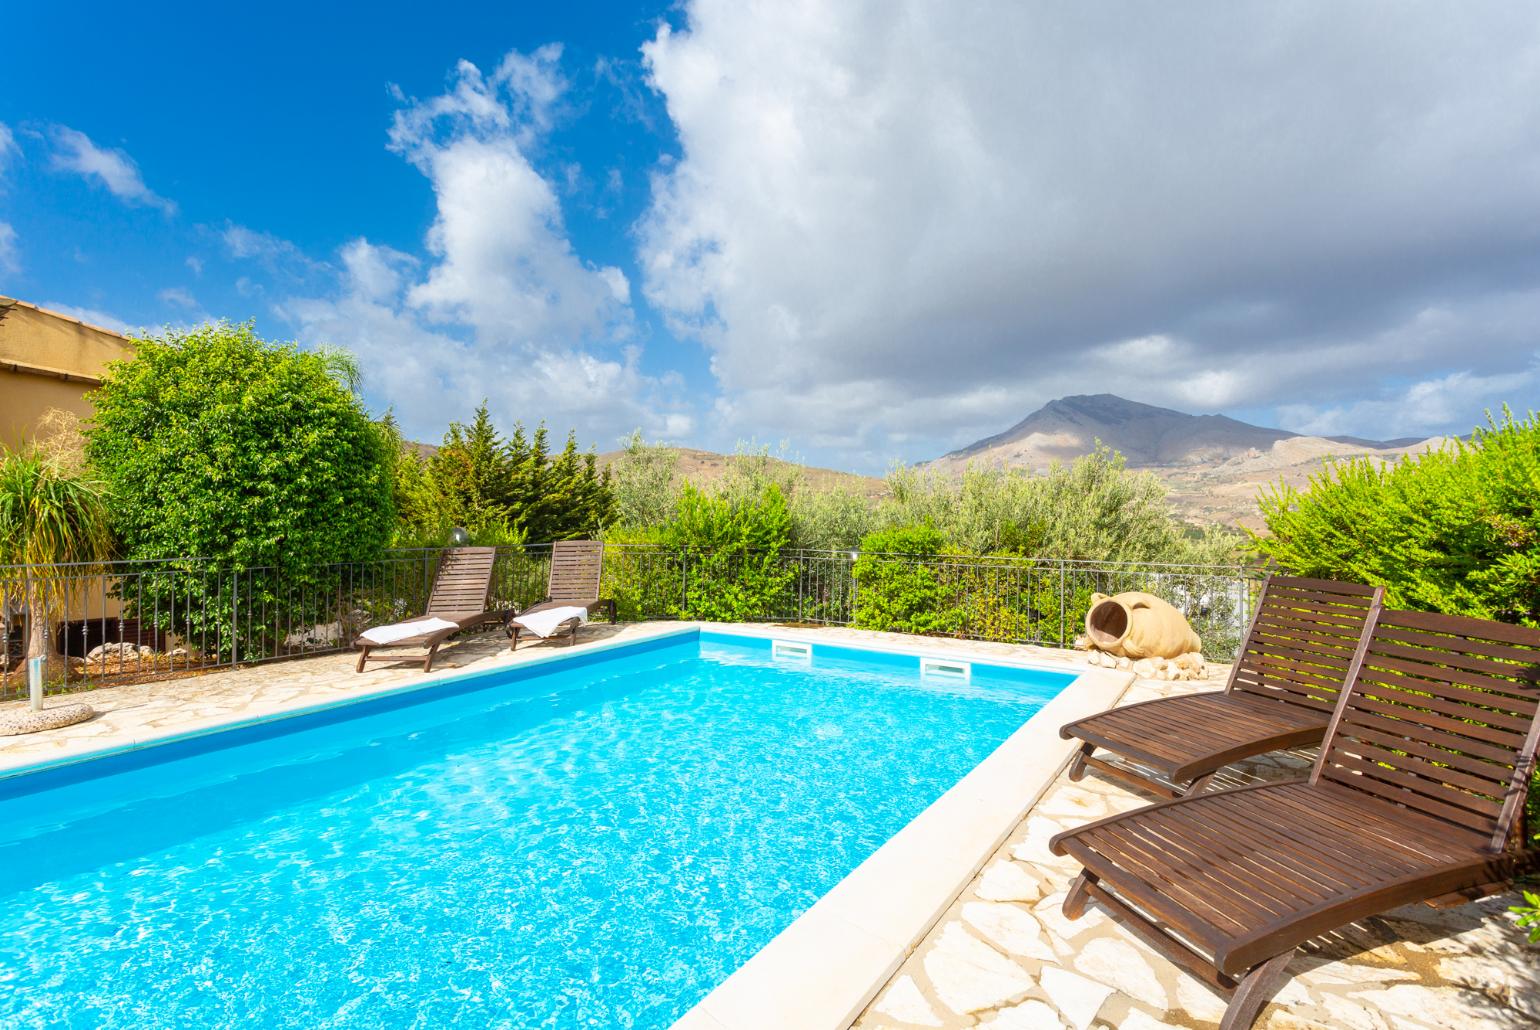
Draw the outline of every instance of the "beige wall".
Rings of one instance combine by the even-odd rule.
[[[42,416],[51,409],[62,409],[88,418],[93,412],[87,392],[99,382],[108,362],[132,357],[131,343],[121,335],[0,295],[0,446],[14,448],[32,437]],[[68,618],[116,616],[120,608],[110,597],[103,601],[101,580],[94,580],[69,602]]]
[[[92,412],[86,392],[99,382],[109,362],[132,357],[131,343],[123,336],[10,298],[0,297],[0,445],[13,448],[31,436],[41,415],[55,407],[88,417]]]

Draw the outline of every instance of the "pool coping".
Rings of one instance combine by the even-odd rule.
[[[1059,738],[1061,725],[1114,706],[1135,679],[1132,673],[1088,667],[972,770],[872,854],[673,1024],[674,1030],[841,1030],[849,1028],[1068,764],[1078,742]],[[1054,670],[1049,663],[969,656],[977,664]],[[745,634],[819,644],[817,638],[769,631]],[[937,656],[937,650],[881,646],[882,651]]]

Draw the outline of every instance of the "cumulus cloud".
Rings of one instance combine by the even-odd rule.
[[[489,76],[467,61],[459,63],[444,94],[424,99],[405,98],[390,128],[388,146],[423,172],[434,192],[438,211],[425,241],[427,261],[359,237],[342,248],[336,286],[328,295],[288,299],[279,305],[305,341],[344,344],[360,356],[369,394],[392,404],[407,433],[435,440],[449,418],[464,418],[483,396],[501,421],[549,419],[558,429],[573,425],[586,440],[604,445],[636,425],[653,434],[687,432],[694,420],[675,378],[644,373],[639,348],[631,344],[630,282],[620,269],[584,261],[568,239],[554,180],[535,165],[546,134],[559,114],[566,85],[559,66],[561,48],[549,45],[529,54],[510,52]]]
[[[1343,429],[1370,434],[1375,416],[1352,402],[1406,380],[1512,389],[1534,351],[1532,283],[1539,268],[1540,146],[1540,21],[1514,6],[1486,1],[1451,9],[1380,3],[1233,4],[1162,8],[1159,17],[1132,17],[1122,6],[1002,2],[960,6],[932,0],[827,4],[691,0],[684,29],[662,26],[643,49],[648,73],[676,128],[682,159],[657,167],[650,210],[637,229],[642,294],[678,329],[706,343],[725,396],[719,410],[761,436],[798,435],[860,459],[919,438],[954,444],[1000,428],[1057,393],[1110,391],[1198,410],[1304,404]]]
[[[52,161],[54,168],[96,180],[115,196],[129,204],[156,208],[169,216],[176,213],[176,204],[157,194],[146,185],[136,164],[124,150],[98,147],[85,133],[63,126],[56,126],[52,131],[54,150]]]

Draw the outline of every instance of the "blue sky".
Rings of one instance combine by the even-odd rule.
[[[818,462],[878,472],[892,459],[921,460],[1005,427],[1055,395],[1095,391],[1314,432],[1384,437],[1467,431],[1487,406],[1534,407],[1540,291],[1540,30],[1520,5],[1470,3],[1456,13],[1386,4],[1191,4],[1143,19],[1113,4],[763,3],[692,0],[682,5],[374,5],[348,12],[325,5],[29,5],[7,12],[10,46],[0,68],[0,292],[130,328],[252,317],[269,337],[346,345],[362,357],[369,402],[430,441],[485,396],[503,422],[545,420],[607,450],[626,431],[719,450],[756,438]]]

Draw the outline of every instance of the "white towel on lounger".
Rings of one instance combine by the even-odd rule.
[[[459,628],[457,623],[435,617],[429,617],[406,622],[371,628],[360,634],[360,639],[368,643],[379,645],[387,645],[400,640],[450,629]]]
[[[579,606],[562,606],[546,609],[513,619],[519,626],[542,638],[548,637],[564,623],[576,618],[581,623],[588,622],[588,608]]]

